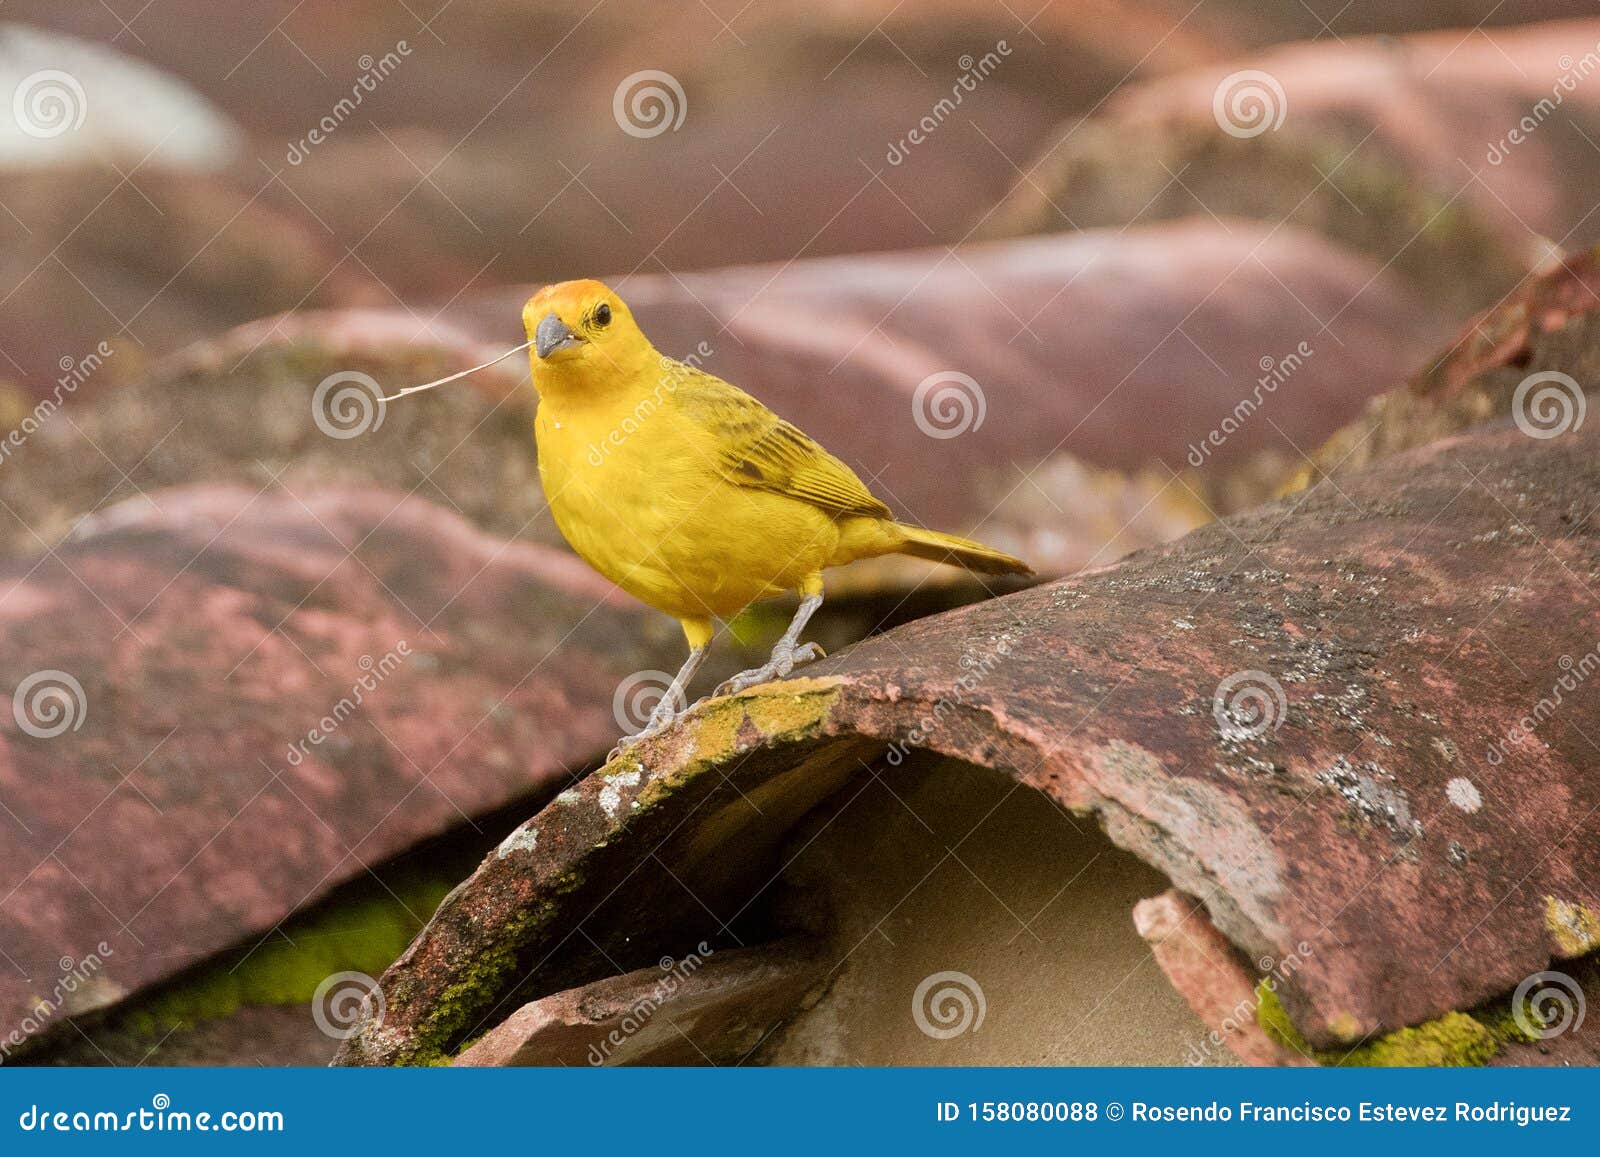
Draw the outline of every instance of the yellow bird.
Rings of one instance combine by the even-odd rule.
[[[556,524],[576,552],[606,578],[647,604],[679,619],[691,653],[642,730],[622,740],[622,748],[664,729],[686,701],[685,690],[710,648],[714,619],[731,617],[756,600],[794,590],[802,603],[765,664],[732,677],[717,690],[726,694],[783,676],[822,653],[816,643],[800,643],[800,634],[823,601],[823,569],[889,553],[957,563],[980,572],[1030,574],[1026,563],[977,542],[899,522],[848,466],[752,396],[710,374],[663,355],[652,346],[621,299],[598,280],[576,280],[548,286],[530,299],[522,310],[538,398],[535,426],[541,481]]]

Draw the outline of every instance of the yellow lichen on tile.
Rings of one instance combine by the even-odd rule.
[[[1545,925],[1555,938],[1563,956],[1576,957],[1600,947],[1600,920],[1593,911],[1581,904],[1568,902],[1551,895],[1545,895]]]

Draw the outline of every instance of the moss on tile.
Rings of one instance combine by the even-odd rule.
[[[556,914],[556,904],[545,900],[535,907],[522,912],[499,928],[494,943],[464,962],[457,977],[439,995],[406,1044],[395,1057],[395,1064],[422,1066],[449,1064],[448,1050],[452,1041],[469,1031],[476,1017],[493,1004],[508,977],[514,973],[524,947]]]
[[[391,882],[392,892],[376,885],[355,899],[331,901],[285,922],[282,927],[256,944],[223,955],[188,972],[127,1007],[107,1014],[111,1030],[159,1037],[177,1026],[226,1017],[246,1005],[289,1005],[309,1002],[321,982],[336,972],[356,971],[378,976],[398,957],[454,884],[454,880],[417,875]]]
[[[1313,1048],[1294,1025],[1274,990],[1264,981],[1257,986],[1257,1021],[1270,1038],[1278,1043],[1317,1060],[1323,1065],[1355,1067],[1478,1067],[1486,1064],[1499,1053],[1503,1041],[1490,1027],[1469,1013],[1454,1011],[1418,1026],[1401,1029],[1348,1050],[1322,1050]]]
[[[1544,900],[1545,924],[1565,957],[1577,957],[1600,947],[1600,917],[1581,903],[1564,901],[1552,895],[1545,895]]]

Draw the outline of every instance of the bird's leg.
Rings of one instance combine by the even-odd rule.
[[[730,678],[716,689],[715,695],[733,694],[755,685],[787,676],[797,666],[824,656],[824,650],[815,642],[798,644],[799,637],[811,617],[822,604],[824,596],[819,592],[805,595],[787,629],[774,648],[766,664],[743,672]]]
[[[710,646],[709,642],[693,648],[642,729],[635,733],[622,737],[608,757],[608,762],[639,741],[660,733],[681,713],[679,705],[686,702],[686,689],[709,652]]]

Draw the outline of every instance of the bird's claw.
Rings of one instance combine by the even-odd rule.
[[[735,694],[750,687],[786,677],[798,666],[825,657],[826,653],[820,645],[813,641],[798,646],[775,649],[767,663],[760,667],[748,670],[733,676],[719,685],[713,693],[714,697]]]
[[[821,645],[815,642],[808,642],[794,649],[790,666],[790,671],[794,667],[826,657],[826,651]]]
[[[802,644],[776,647],[766,664],[737,674],[719,685],[708,698],[730,695],[759,684],[787,677],[796,667],[826,656],[825,650],[814,641]],[[675,703],[664,698],[657,706],[644,726],[637,732],[622,737],[608,755],[607,762],[611,762],[642,741],[659,734],[680,717],[699,706],[705,699],[678,709]]]
[[[606,762],[610,762],[640,742],[664,731],[667,727],[688,710],[679,711],[674,709],[671,703],[664,699],[653,712],[642,729],[637,732],[621,737],[608,755]]]

